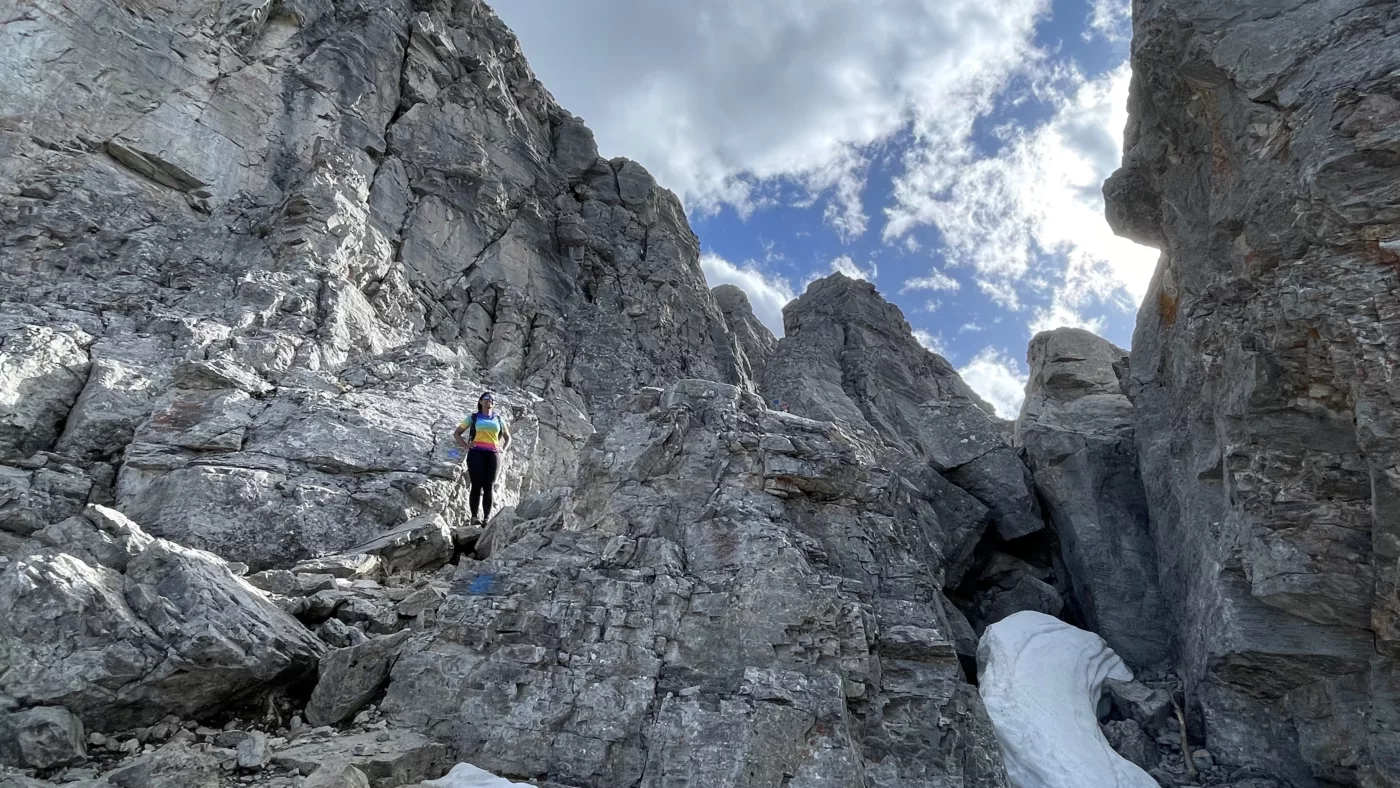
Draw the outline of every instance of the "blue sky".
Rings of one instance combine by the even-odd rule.
[[[702,264],[711,283],[732,282],[747,290],[759,317],[781,336],[781,307],[812,279],[837,269],[869,279],[903,311],[923,344],[945,355],[1003,416],[1014,417],[1025,381],[1025,345],[1035,331],[1066,324],[1090,328],[1127,348],[1136,309],[1152,273],[1156,252],[1113,237],[1102,217],[1101,181],[1118,165],[1128,83],[1128,2],[1124,0],[694,0],[497,0],[493,7],[516,33],[535,72],[562,105],[589,122],[603,155],[635,158],[682,198],[703,248]]]

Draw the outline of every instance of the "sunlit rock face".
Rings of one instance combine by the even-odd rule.
[[[1133,79],[1123,167],[1106,185],[1109,219],[1121,234],[1162,249],[1159,267],[1138,319],[1127,391],[1134,404],[1140,463],[1161,571],[1159,575],[1190,694],[1201,704],[1212,751],[1225,763],[1280,770],[1295,786],[1400,784],[1400,728],[1396,657],[1400,649],[1400,259],[1400,86],[1400,6],[1359,0],[1307,4],[1146,0],[1134,4]]]

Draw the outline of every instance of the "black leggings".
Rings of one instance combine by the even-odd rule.
[[[498,468],[498,456],[496,452],[479,449],[471,449],[467,456],[467,466],[471,487],[469,500],[472,517],[476,519],[479,505],[484,505],[484,517],[489,518],[493,503],[493,490]]]

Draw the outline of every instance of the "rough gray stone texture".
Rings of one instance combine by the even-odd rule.
[[[1105,723],[1102,728],[1105,737],[1116,752],[1124,758],[1145,770],[1151,770],[1158,766],[1160,757],[1156,743],[1147,735],[1139,724],[1131,719]]]
[[[388,681],[390,669],[409,633],[403,632],[393,635],[375,638],[361,644],[332,651],[322,658],[319,664],[319,678],[306,708],[306,719],[312,726],[335,725],[351,717],[373,699]]]
[[[528,500],[493,521],[489,559],[469,566],[438,611],[439,626],[398,658],[382,708],[391,719],[452,743],[455,757],[505,776],[527,776],[578,786],[667,785],[681,779],[710,786],[780,785],[784,774],[811,786],[1006,785],[999,753],[975,690],[965,683],[939,593],[946,555],[962,551],[985,527],[986,510],[953,485],[930,497],[916,477],[882,468],[879,442],[845,433],[834,425],[766,410],[757,397],[720,383],[686,379],[663,391],[647,391],[620,409],[615,427],[595,437],[583,455],[577,492]]]
[[[1007,553],[993,552],[977,564],[969,574],[974,579],[961,589],[963,596],[958,600],[977,637],[989,626],[1017,612],[1031,610],[1057,617],[1063,610],[1064,600],[1059,590],[1050,583],[1053,579],[1050,568],[1035,566]]]
[[[1164,625],[1166,611],[1157,580],[1157,558],[1149,527],[1146,497],[1138,471],[1132,405],[1122,392],[1114,366],[1124,361],[1128,353],[1083,329],[1063,328],[1035,335],[1028,348],[1029,378],[1025,398],[1016,426],[1015,441],[1032,473],[1035,486],[1058,541],[1077,607],[1087,627],[1103,637],[1120,657],[1137,669],[1166,665],[1172,658],[1170,632]]]
[[[715,286],[711,291],[730,331],[744,355],[744,361],[749,379],[757,381],[762,380],[764,368],[778,341],[769,329],[755,315],[747,294],[740,288],[731,284]]]
[[[74,542],[50,547],[37,540],[0,577],[0,665],[0,692],[27,706],[63,705],[79,716],[90,728],[103,731],[150,724],[168,713],[183,715],[211,711],[239,695],[308,670],[325,647],[298,622],[277,608],[259,591],[231,573],[224,562],[213,555],[149,537],[116,512],[93,506],[89,517],[73,518]]]
[[[1123,167],[1106,186],[1110,219],[1121,234],[1157,245],[1163,254],[1138,319],[1127,388],[1135,407],[1137,442],[1164,590],[1189,696],[1203,707],[1208,747],[1220,763],[1277,771],[1293,786],[1400,784],[1400,432],[1400,24],[1400,4],[1362,0],[1298,3],[1263,0],[1224,4],[1207,0],[1142,0],[1134,4],[1133,77]]]
[[[302,784],[302,788],[370,788],[370,784],[363,772],[351,765],[346,761],[341,761],[323,764],[308,776]]]
[[[944,358],[920,346],[898,307],[885,301],[870,283],[836,273],[812,283],[804,294],[784,308],[785,333],[764,368],[761,389],[766,397],[786,400],[795,414],[845,424],[852,432],[883,440],[913,456],[925,460],[988,507],[1003,539],[1019,538],[1043,528],[1043,522],[1028,470],[1012,449],[990,406],[978,397]]]
[[[65,707],[41,706],[13,712],[0,711],[0,762],[16,766],[45,769],[82,762],[87,756],[82,722]]]
[[[221,788],[219,761],[212,755],[193,749],[181,742],[171,742],[129,764],[103,775],[107,783],[118,788]]]
[[[382,732],[358,733],[319,742],[299,743],[278,752],[274,757],[274,763],[310,776],[329,766],[333,768],[347,763],[366,777],[373,788],[393,788],[443,776],[453,763],[448,757],[448,747],[411,731],[390,729]]]
[[[375,786],[438,776],[451,746],[512,773],[585,788],[689,779],[706,785],[769,784],[982,787],[1006,785],[995,742],[977,695],[964,680],[940,593],[969,569],[974,547],[992,522],[1008,537],[1039,526],[1025,472],[997,426],[943,360],[919,351],[897,398],[855,399],[887,421],[912,404],[924,431],[878,433],[766,411],[754,390],[755,361],[767,376],[766,335],[707,288],[681,204],[632,161],[600,159],[591,134],[534,80],[514,39],[483,3],[319,2],[33,1],[5,28],[20,45],[0,47],[0,437],[0,607],[0,690],[26,706],[64,704],[98,731],[205,713],[306,670],[325,648],[287,610],[347,646],[413,624],[415,645],[394,664],[389,692],[396,721],[417,727],[300,744],[274,756],[302,768],[350,753]],[[440,562],[466,528],[466,486],[449,435],[484,387],[494,390],[515,436],[496,490],[502,508],[447,591],[400,600],[417,615],[400,616],[387,590],[348,582]],[[217,784],[219,764],[195,763],[180,783],[172,744],[126,772],[124,787]],[[853,375],[891,347],[917,349],[904,323],[881,313],[876,340],[848,357]],[[343,554],[409,522],[429,535],[368,554]],[[223,563],[241,562],[261,585],[298,593],[268,597]]]
[[[155,1],[136,14],[109,0],[44,1],[33,5],[0,58],[0,159],[0,371],[0,463],[9,465],[48,449],[82,463],[120,464],[115,501],[153,533],[260,569],[351,546],[418,514],[441,510],[456,525],[456,478],[446,434],[484,386],[500,390],[523,439],[501,482],[502,504],[550,479],[567,478],[593,412],[606,414],[616,394],[690,375],[748,386],[741,349],[709,291],[680,202],[632,161],[600,159],[588,128],[558,107],[530,72],[513,37],[481,1],[420,8],[407,0],[381,0],[344,7],[300,0],[278,5]]]

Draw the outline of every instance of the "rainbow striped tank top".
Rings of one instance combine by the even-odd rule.
[[[501,418],[497,413],[488,416],[477,413],[469,416],[463,421],[464,426],[471,428],[475,419],[475,433],[471,445],[471,449],[498,452],[503,424]]]

